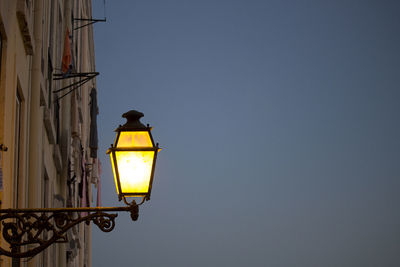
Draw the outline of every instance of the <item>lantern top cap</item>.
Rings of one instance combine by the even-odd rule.
[[[149,128],[140,122],[140,118],[144,116],[145,115],[141,112],[134,110],[130,110],[122,115],[122,117],[127,119],[127,121],[124,125],[120,126],[116,129],[117,133],[119,131],[145,130]]]

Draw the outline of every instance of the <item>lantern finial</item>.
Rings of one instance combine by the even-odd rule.
[[[140,118],[144,116],[145,115],[141,112],[134,110],[130,110],[122,115],[122,117],[127,119],[127,122],[123,125],[119,127],[118,128],[116,131],[127,130],[138,130],[147,129],[147,127],[143,124],[140,122]]]

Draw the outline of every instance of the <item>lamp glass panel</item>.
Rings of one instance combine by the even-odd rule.
[[[114,176],[116,188],[118,194],[120,193],[119,190],[118,185],[116,172],[115,167],[113,155],[113,153],[110,153],[110,155],[112,166]]]
[[[142,193],[146,194],[148,192],[152,169],[155,153],[154,151],[115,151],[121,187],[121,193]]]
[[[148,131],[122,131],[120,134],[117,145],[115,146],[120,148],[123,147],[153,147],[153,145]]]

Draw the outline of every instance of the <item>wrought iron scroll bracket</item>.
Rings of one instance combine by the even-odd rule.
[[[84,222],[88,224],[92,221],[102,232],[109,232],[113,230],[115,226],[116,213],[106,213],[110,212],[127,211],[131,213],[132,220],[137,221],[139,210],[137,203],[132,202],[131,206],[123,207],[78,208],[46,209],[0,209],[0,228],[3,239],[9,244],[9,248],[5,249],[0,247],[0,255],[16,258],[20,258],[33,257],[54,243],[64,242],[68,242],[67,232],[74,226]]]

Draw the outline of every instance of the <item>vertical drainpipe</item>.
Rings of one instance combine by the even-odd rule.
[[[60,133],[61,137],[60,141],[62,162],[63,162],[62,171],[60,182],[60,192],[63,197],[66,197],[66,183],[68,175],[68,162],[70,154],[71,124],[71,94],[69,94],[60,99],[60,119],[61,125]],[[61,36],[65,36],[65,31],[67,27],[72,34],[71,21],[71,1],[67,0],[68,1],[64,1],[64,34]],[[69,85],[73,81],[70,79],[64,79],[61,86],[64,87]]]
[[[42,45],[42,31],[43,1],[34,1],[33,19],[34,21],[34,34],[35,50],[32,57],[31,82],[31,96],[30,111],[28,114],[30,123],[29,128],[29,139],[28,176],[28,206],[32,208],[42,206],[42,178],[43,142],[42,138],[43,134],[43,110],[40,104],[40,84],[42,77],[41,69]],[[31,267],[38,266],[39,261],[38,256],[28,262],[28,266]]]
[[[95,59],[94,40],[94,25],[90,25],[87,30],[87,35],[86,35],[88,46],[89,53],[85,56],[90,57],[86,60],[88,60],[88,68],[93,71],[97,70],[96,69]],[[92,226],[90,223],[90,225],[86,227],[88,228],[87,235],[88,244],[87,245],[87,250],[88,266],[92,266]],[[88,3],[88,16],[92,18],[92,2],[89,0]],[[95,87],[96,89],[96,78],[94,78],[91,83],[92,84],[91,88]],[[93,195],[91,183],[88,184],[90,184],[89,189],[89,194],[92,198]],[[88,124],[90,128],[90,119],[88,123]],[[91,89],[88,88],[89,93]],[[90,113],[88,110],[88,114],[90,115]],[[93,164],[92,169],[95,165]],[[88,139],[90,140],[90,136]],[[94,163],[93,161],[91,162]]]
[[[67,196],[67,190],[68,168],[68,162],[70,158],[71,142],[71,94],[69,94],[60,99],[60,143],[62,162],[63,163],[60,178],[58,183],[60,192],[64,199],[64,203],[66,206]],[[71,35],[73,30],[71,20],[72,4],[71,0],[64,1],[63,36],[65,36],[65,33],[67,26]],[[62,267],[66,266],[66,252],[65,254],[67,243],[59,243],[58,246],[58,266]],[[73,81],[70,79],[63,79],[62,82],[62,87],[68,86]]]

